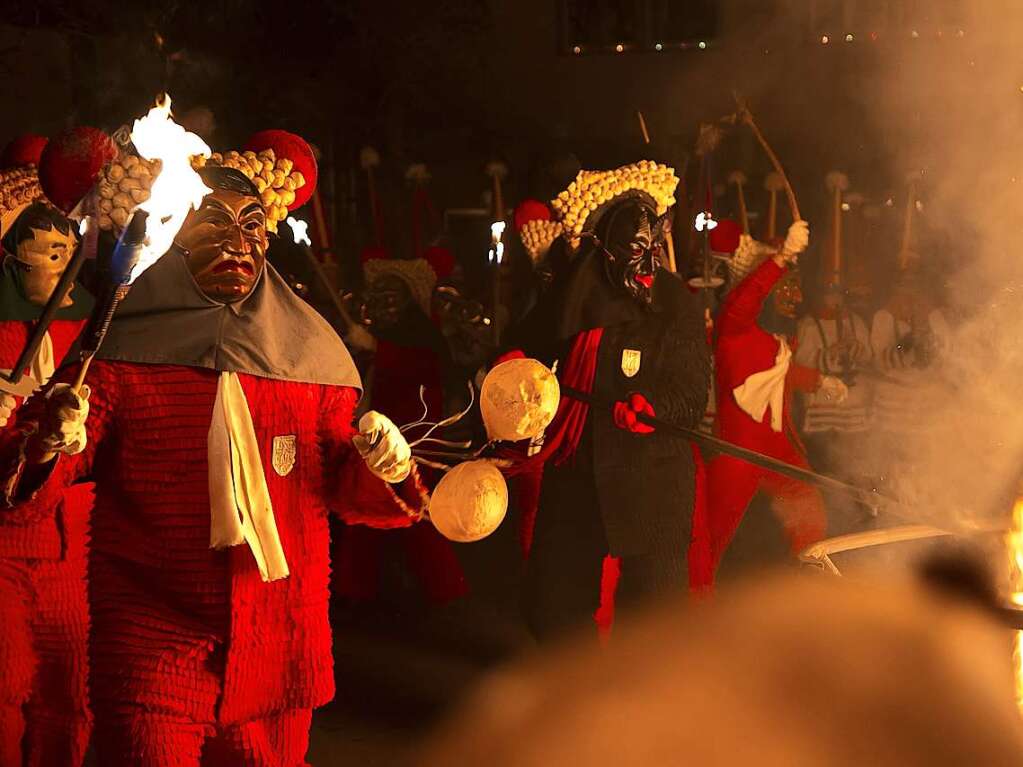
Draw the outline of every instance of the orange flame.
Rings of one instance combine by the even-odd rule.
[[[152,185],[149,198],[137,207],[150,213],[146,223],[146,242],[142,255],[131,276],[132,282],[170,248],[186,217],[192,208],[198,208],[204,196],[211,191],[192,167],[190,159],[194,155],[210,156],[211,150],[201,138],[187,131],[173,120],[170,113],[171,99],[167,94],[145,117],[135,120],[131,134],[132,141],[140,156],[151,161],[160,161],[160,170]]]
[[[1006,537],[1009,556],[1009,576],[1010,600],[1012,604],[1023,607],[1023,495],[1015,502],[1012,518],[1012,526]],[[1017,703],[1023,711],[1023,632],[1016,632],[1013,641],[1013,662]]]

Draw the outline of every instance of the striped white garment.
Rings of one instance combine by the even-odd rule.
[[[874,317],[871,330],[871,341],[878,373],[874,387],[873,424],[876,429],[899,434],[921,434],[931,431],[935,425],[933,416],[947,395],[948,390],[939,373],[940,355],[929,367],[922,369],[914,366],[914,350],[900,347],[900,340],[908,336],[911,329],[909,323],[896,319],[888,310],[879,310]],[[930,330],[937,340],[938,348],[947,355],[950,348],[950,330],[941,312],[935,309],[928,317]]]
[[[847,371],[830,369],[827,358],[827,350],[834,347],[840,340],[854,337],[859,343],[859,352],[853,362],[857,371],[869,365],[872,356],[868,331],[862,318],[850,313],[844,313],[840,323],[834,319],[824,319],[808,316],[800,320],[797,331],[797,347],[795,359],[798,364],[819,370],[822,375],[841,375]],[[863,376],[858,376],[850,387],[848,397],[840,404],[826,398],[822,391],[805,395],[804,406],[803,431],[808,434],[832,431],[844,433],[858,433],[866,431],[870,426],[870,411],[872,388],[870,380]]]

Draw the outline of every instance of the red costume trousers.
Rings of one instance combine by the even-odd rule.
[[[807,546],[824,537],[827,523],[822,498],[816,488],[801,482],[752,465],[731,456],[720,456],[710,463],[707,470],[708,474],[709,539],[713,571],[717,569],[742,520],[749,505],[760,490],[770,496],[772,510],[782,525],[793,554],[797,554]],[[810,468],[805,459],[794,446],[787,454],[773,457],[801,467]]]
[[[305,757],[311,720],[311,709],[298,709],[281,712],[272,716],[231,725],[195,722],[190,717],[126,706],[115,712],[105,712],[97,717],[95,745],[100,764],[126,767],[306,767]]]
[[[83,763],[92,727],[87,695],[89,610],[86,592],[87,517],[70,514],[64,516],[66,548],[61,559],[0,559],[0,767],[77,767]]]

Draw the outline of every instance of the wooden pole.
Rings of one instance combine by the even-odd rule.
[[[644,142],[644,144],[649,145],[651,141],[650,137],[644,117],[642,111],[637,110],[636,114],[638,119],[639,125]]]
[[[742,226],[745,234],[749,235],[750,231],[748,213],[744,193],[744,186],[742,182],[738,180],[733,181],[736,186]]]
[[[794,221],[802,220],[796,198],[792,187],[780,161],[755,122],[751,112],[745,107],[741,105],[742,118],[749,126],[770,160],[773,166],[783,179],[785,190],[792,216]]]
[[[768,223],[766,235],[767,241],[771,242],[775,239],[776,235],[777,203],[777,191],[772,189],[769,193]]]
[[[912,228],[916,199],[916,184],[912,179],[909,183],[907,193],[907,203],[905,211],[903,233],[899,259],[899,263],[900,269],[906,269],[909,263],[912,235]]]
[[[836,187],[833,193],[833,237],[830,269],[831,273],[830,281],[834,283],[840,281],[842,257],[842,188]]]

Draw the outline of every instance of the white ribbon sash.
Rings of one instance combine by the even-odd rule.
[[[771,409],[771,428],[776,432],[781,432],[783,428],[785,381],[792,357],[792,353],[784,337],[775,335],[779,342],[779,347],[774,366],[766,370],[750,375],[743,383],[732,391],[738,406],[757,422],[762,424],[768,405]]]
[[[288,577],[289,570],[280,541],[251,416],[237,373],[222,372],[219,378],[214,410],[208,436],[208,472],[211,518],[210,547],[216,549],[247,543],[255,559],[264,582]]]

